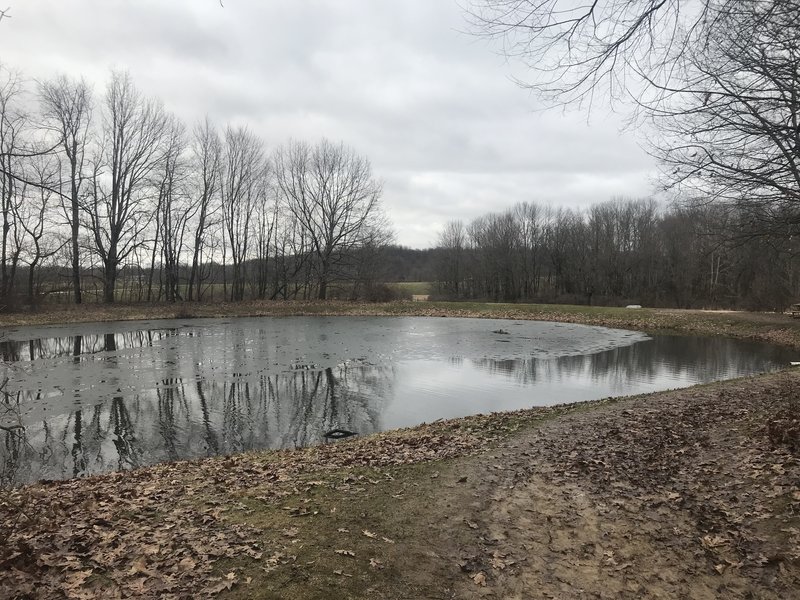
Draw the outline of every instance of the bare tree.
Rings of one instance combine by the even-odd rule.
[[[660,135],[650,137],[650,151],[662,161],[667,186],[679,184],[681,192],[691,191],[697,201],[721,203],[738,216],[747,214],[747,227],[736,228],[748,235],[796,237],[800,223],[800,100],[800,18],[800,0],[596,0],[581,3],[570,0],[473,0],[471,13],[482,34],[503,38],[507,52],[524,60],[533,73],[529,86],[556,103],[591,101],[596,93],[633,98],[637,116],[649,119]]]
[[[267,298],[270,268],[270,257],[273,238],[275,234],[277,223],[277,204],[273,194],[266,190],[260,194],[256,208],[254,234],[256,250],[255,261],[254,297],[261,299]]]
[[[720,201],[738,212],[745,212],[750,225],[740,231],[747,235],[779,233],[788,237],[800,233],[800,35],[800,0],[774,0],[770,2],[741,0],[737,11],[719,15],[718,26],[711,32],[705,44],[686,53],[680,69],[685,73],[685,81],[680,87],[664,88],[665,98],[652,108],[652,118],[662,135],[650,150],[663,161],[667,182],[692,192],[699,202]]]
[[[194,127],[191,150],[193,175],[194,182],[193,211],[195,215],[191,265],[186,298],[191,301],[196,294],[197,301],[201,299],[201,283],[200,262],[204,248],[207,242],[207,232],[218,209],[215,203],[219,190],[222,145],[218,134],[210,120],[206,119]]]
[[[56,155],[49,154],[32,158],[28,177],[36,184],[23,186],[24,202],[17,207],[17,219],[25,237],[23,256],[28,268],[27,294],[28,300],[32,305],[35,301],[37,293],[36,285],[38,270],[43,262],[60,252],[66,242],[57,232],[59,227],[53,221],[53,206],[58,197],[52,190],[60,179],[62,167]]]
[[[64,210],[71,232],[72,285],[75,303],[82,303],[80,250],[79,240],[80,236],[80,197],[82,185],[86,179],[84,169],[92,109],[92,98],[90,89],[84,81],[74,81],[63,76],[50,82],[45,82],[40,85],[39,92],[42,109],[42,116],[47,124],[56,132],[61,149],[66,157],[64,175],[68,189],[62,196],[62,202],[67,202]]]
[[[444,286],[446,291],[450,292],[457,299],[463,290],[462,281],[464,276],[463,265],[466,249],[467,237],[464,225],[461,219],[447,222],[439,235],[438,246],[442,251],[439,267],[439,280]]]
[[[227,235],[227,246],[230,251],[233,270],[231,300],[243,300],[246,278],[245,268],[250,245],[251,224],[255,210],[266,191],[267,164],[265,160],[262,142],[244,127],[234,128],[229,126],[226,131],[222,159],[221,197],[224,227]]]
[[[187,200],[185,152],[186,146],[185,127],[177,119],[171,118],[168,128],[165,154],[158,182],[158,207],[160,215],[157,219],[160,227],[161,248],[166,300],[172,302],[182,299],[179,287],[179,276],[180,260],[187,224],[197,207]]]
[[[275,232],[273,236],[273,260],[275,268],[272,291],[269,299],[275,300],[279,298],[283,299],[296,298],[300,291],[307,292],[307,285],[300,286],[301,278],[306,285],[308,278],[303,275],[311,271],[309,267],[312,260],[312,253],[309,237],[296,220],[276,202],[274,207]]]
[[[535,298],[539,290],[542,267],[542,251],[544,244],[544,211],[540,206],[534,203],[523,202],[514,208],[515,216],[519,223],[520,231],[521,262],[522,296],[528,298]]]
[[[292,142],[281,148],[275,154],[276,186],[287,209],[310,238],[315,261],[318,299],[327,299],[329,285],[337,271],[352,257],[352,251],[362,245],[373,221],[378,215],[378,204],[381,193],[381,184],[373,179],[370,162],[342,144],[336,145],[324,140],[314,146],[299,142]]]
[[[385,264],[387,249],[394,239],[394,232],[385,216],[381,213],[380,218],[376,218],[364,231],[360,245],[354,252],[354,259],[350,277],[353,283],[350,299],[355,300],[361,298],[370,301],[385,301],[391,299],[393,293],[386,286],[382,285],[388,273]]]
[[[94,159],[91,187],[85,207],[93,237],[93,250],[101,260],[103,268],[103,300],[109,303],[114,302],[117,279],[121,263],[143,243],[142,235],[153,216],[152,201],[154,195],[153,176],[164,156],[164,138],[168,119],[160,102],[143,97],[134,86],[128,74],[114,72],[108,87],[104,104],[102,140],[100,150]]]
[[[19,241],[22,234],[17,219],[24,196],[20,188],[24,181],[23,163],[26,152],[24,141],[25,132],[29,125],[28,115],[21,108],[22,85],[18,74],[0,68],[0,147],[0,210],[2,210],[2,224],[0,258],[0,297],[7,300],[13,291],[17,266],[22,248]]]
[[[502,40],[506,53],[523,61],[532,72],[532,78],[523,83],[545,97],[559,103],[590,101],[597,92],[618,97],[645,92],[653,81],[665,84],[675,76],[674,64],[687,48],[702,41],[708,32],[714,29],[719,15],[736,9],[739,0],[594,0],[583,2],[572,0],[469,0],[468,5],[472,21],[479,33]]]

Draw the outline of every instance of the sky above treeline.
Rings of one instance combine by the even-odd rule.
[[[489,211],[500,211],[522,201],[576,208],[620,196],[639,197],[651,194],[654,163],[638,145],[633,131],[621,131],[622,119],[601,105],[588,112],[542,111],[540,102],[513,80],[526,75],[524,69],[501,56],[501,45],[472,36],[464,9],[454,0],[227,0],[138,0],[9,0],[11,19],[0,22],[0,63],[23,73],[31,81],[64,73],[87,78],[99,95],[104,89],[111,69],[127,69],[142,92],[161,98],[167,108],[190,124],[207,114],[219,124],[246,124],[261,136],[268,150],[290,139],[316,141],[324,137],[347,144],[370,159],[376,176],[384,182],[383,205],[394,226],[397,243],[418,248],[433,246],[441,226],[450,219],[470,220]]]

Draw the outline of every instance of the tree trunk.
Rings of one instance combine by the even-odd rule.
[[[112,254],[107,258],[104,267],[103,299],[105,303],[115,303],[115,294],[117,274],[117,266],[116,259]]]
[[[75,184],[76,176],[75,172],[76,168],[73,161],[72,173],[71,200],[71,218],[72,216],[71,231],[72,259],[72,276],[75,304],[81,304],[82,300],[79,247],[79,203],[78,190]]]

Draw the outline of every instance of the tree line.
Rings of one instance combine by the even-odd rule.
[[[763,231],[759,222],[747,211],[718,204],[661,206],[651,199],[616,199],[579,210],[549,208],[525,202],[503,212],[488,213],[468,223],[450,220],[440,233],[437,251],[439,293],[447,298],[482,299],[505,302],[546,301],[586,304],[636,304],[667,307],[717,307],[781,310],[800,297],[800,265],[797,260],[800,249],[797,238]]]
[[[630,110],[631,123],[649,125],[648,150],[662,165],[662,183],[686,200],[727,206],[735,234],[740,219],[749,234],[762,235],[765,249],[781,238],[779,245],[789,246],[800,233],[800,74],[800,0],[600,0],[578,3],[568,0],[472,0],[468,3],[477,33],[501,40],[508,55],[525,63],[531,75],[528,85],[541,99],[557,106],[590,106],[599,99]],[[763,268],[771,270],[772,251],[764,250]]]
[[[61,77],[28,86],[19,73],[0,67],[0,199],[3,223],[0,244],[0,294],[4,307],[22,298],[32,301],[44,294],[67,295],[77,304],[88,297],[110,303],[118,299],[156,301],[263,298],[329,298],[333,288],[352,297],[364,296],[374,286],[380,249],[393,237],[380,203],[382,188],[367,159],[342,143],[289,141],[269,152],[261,139],[245,125],[228,124],[222,129],[207,118],[189,127],[166,109],[160,100],[143,95],[126,72],[112,72],[103,95],[96,96],[85,81]]]
[[[471,0],[468,5],[477,33],[501,41],[507,55],[528,67],[531,78],[523,84],[552,106],[590,107],[597,101],[628,109],[632,124],[649,126],[647,149],[662,166],[661,183],[682,202],[662,211],[648,202],[619,202],[595,206],[586,211],[544,211],[531,206],[481,219],[467,227],[450,224],[443,233],[442,245],[448,249],[449,292],[511,299],[517,297],[570,297],[592,303],[629,301],[672,306],[734,306],[781,309],[798,298],[797,240],[800,235],[800,39],[800,0],[599,0],[580,4],[569,0]],[[454,277],[460,237],[475,263],[467,265],[476,275]]]

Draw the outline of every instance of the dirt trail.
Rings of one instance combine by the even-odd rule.
[[[433,499],[432,506],[463,506],[463,510],[442,514],[436,532],[440,553],[464,571],[450,597],[539,598],[800,598],[800,461],[784,447],[772,447],[763,427],[797,398],[797,379],[786,375],[764,387],[745,380],[720,388],[703,388],[657,395],[647,400],[626,401],[560,418],[513,439],[497,450],[459,463],[443,482],[442,497]],[[454,547],[452,531],[458,531],[459,544]]]

